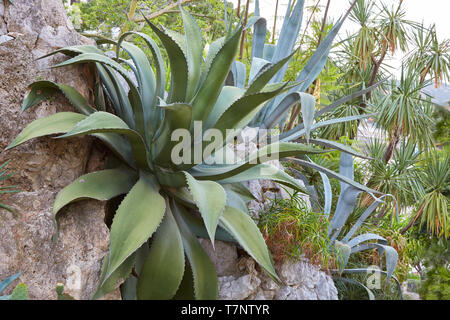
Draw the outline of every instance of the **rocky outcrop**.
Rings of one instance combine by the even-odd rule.
[[[58,241],[52,246],[51,238],[55,230],[51,219],[52,204],[58,191],[83,173],[101,168],[103,164],[103,153],[94,147],[91,139],[56,140],[49,138],[41,138],[25,144],[11,151],[0,153],[0,163],[11,158],[9,168],[16,173],[11,182],[19,187],[23,192],[1,200],[16,210],[17,217],[0,208],[0,280],[21,270],[19,281],[27,284],[31,299],[56,299],[55,287],[58,282],[65,284],[66,292],[78,299],[87,299],[93,294],[98,282],[102,259],[108,251],[109,231],[104,222],[104,203],[86,201],[71,205],[62,211],[59,220],[61,228]],[[41,56],[61,47],[89,43],[89,41],[76,33],[67,17],[61,0],[20,0],[11,5],[9,1],[0,0],[0,151],[4,149],[25,126],[33,120],[60,111],[73,111],[70,105],[61,95],[21,114],[21,104],[29,84],[39,79],[46,79],[71,85],[91,100],[89,69],[81,66],[50,70],[51,66],[65,59],[62,55],[40,60],[35,60]]]
[[[238,257],[237,249],[235,245],[226,243],[219,241],[215,241],[216,252],[213,248],[209,240],[201,239],[201,244],[213,262],[216,267],[219,279],[219,299],[226,300],[338,300],[338,292],[331,277],[316,266],[311,264],[307,260],[293,261],[287,261],[275,264],[275,268],[280,278],[281,282],[278,286],[268,275],[257,266],[254,260],[247,256]]]

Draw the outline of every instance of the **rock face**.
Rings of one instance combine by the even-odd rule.
[[[338,300],[338,292],[331,277],[324,272],[319,270],[317,266],[312,265],[306,260],[302,260],[294,262],[288,261],[274,265],[282,283],[280,285],[276,284],[265,272],[260,270],[253,259],[248,257],[244,257],[238,258],[236,246],[215,240],[215,245],[216,249],[220,254],[215,253],[209,240],[201,240],[202,245],[216,267],[219,279],[219,299],[224,300]]]
[[[21,114],[21,104],[29,84],[39,79],[61,82],[73,86],[92,102],[92,95],[89,90],[90,78],[82,66],[59,69],[48,68],[65,59],[63,55],[39,60],[37,58],[61,47],[91,43],[74,31],[60,0],[20,0],[11,5],[9,1],[0,0],[0,151],[0,163],[11,158],[9,168],[17,174],[11,179],[11,183],[17,185],[23,192],[1,200],[17,211],[17,217],[0,208],[0,280],[21,270],[20,282],[27,283],[30,299],[56,299],[55,287],[58,282],[65,284],[66,292],[79,299],[89,299],[98,283],[102,259],[108,251],[109,232],[104,222],[104,203],[85,201],[71,205],[62,211],[59,218],[60,232],[58,241],[52,246],[51,238],[55,230],[51,216],[53,201],[59,190],[87,171],[101,169],[104,155],[95,147],[90,139],[57,140],[46,138],[34,140],[8,152],[3,150],[25,126],[33,120],[60,111],[74,111],[69,103],[61,95]]]

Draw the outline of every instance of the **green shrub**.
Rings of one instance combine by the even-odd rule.
[[[306,258],[312,263],[317,265],[326,270],[335,269],[337,260],[334,252],[330,248],[330,242],[328,236],[328,228],[329,224],[328,220],[323,218],[323,213],[315,212],[308,208],[300,194],[295,193],[288,199],[277,199],[273,200],[269,208],[261,213],[259,224],[268,245],[275,261],[297,260],[302,257]]]

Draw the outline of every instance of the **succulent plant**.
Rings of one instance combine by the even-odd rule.
[[[379,204],[383,203],[383,198],[393,196],[385,193],[377,198],[372,192],[368,192],[374,200],[359,217],[346,234],[342,234],[345,226],[348,224],[349,217],[357,206],[358,198],[362,191],[340,180],[340,193],[334,214],[330,218],[332,203],[332,191],[330,182],[326,174],[320,173],[324,187],[324,203],[323,208],[324,216],[331,221],[328,233],[331,243],[341,259],[340,270],[335,271],[339,276],[343,273],[367,273],[370,269],[364,268],[346,269],[350,255],[366,250],[378,250],[380,258],[384,255],[386,256],[386,271],[380,270],[380,272],[386,275],[386,284],[392,277],[400,289],[399,281],[393,276],[398,260],[398,253],[394,248],[388,245],[388,241],[384,238],[376,234],[372,233],[359,234],[359,229],[377,208]],[[340,174],[352,181],[354,177],[354,161],[352,155],[343,152],[341,154],[339,168]],[[340,278],[338,279],[362,286],[366,289],[370,298],[374,298],[373,293],[364,285],[351,279]],[[316,194],[314,186],[308,185],[306,180],[300,173],[296,172],[296,174],[303,178],[308,189],[312,189],[312,193]],[[302,160],[292,159],[296,163]],[[401,295],[401,289],[399,291]]]
[[[31,122],[7,148],[13,148],[33,138],[61,133],[57,138],[69,138],[88,135],[98,138],[109,148],[121,164],[113,168],[84,175],[60,191],[55,200],[53,210],[56,225],[57,212],[72,202],[87,199],[108,200],[125,195],[116,212],[111,227],[110,251],[104,259],[99,287],[93,298],[98,298],[113,290],[120,279],[126,279],[127,296],[142,299],[167,299],[180,297],[202,299],[215,299],[218,295],[218,280],[214,266],[198,241],[197,237],[237,242],[274,280],[278,281],[269,252],[259,229],[247,213],[245,203],[253,197],[241,182],[257,179],[269,179],[307,193],[297,180],[272,165],[264,163],[268,153],[279,158],[327,152],[301,143],[273,142],[238,162],[221,164],[218,155],[228,154],[226,145],[264,107],[264,103],[296,85],[287,83],[270,83],[266,73],[257,74],[247,89],[224,85],[238,48],[243,27],[239,25],[226,36],[212,43],[204,61],[202,35],[193,17],[180,6],[180,11],[184,24],[185,35],[148,23],[166,51],[170,66],[170,84],[166,85],[166,68],[160,49],[154,40],[146,34],[137,32],[125,32],[118,40],[98,39],[97,44],[114,44],[117,49],[116,59],[109,58],[97,46],[74,46],[60,49],[42,58],[61,52],[72,57],[54,67],[91,63],[99,77],[94,107],[78,92],[68,85],[45,81],[38,81],[32,84],[23,104],[24,111],[57,92],[62,92],[78,112],[62,112]],[[182,140],[184,161],[174,161],[173,154],[180,144],[172,138],[176,130],[189,133],[189,138]],[[195,131],[198,123],[202,124],[204,130],[212,129],[223,138],[215,152],[209,151],[212,136]],[[130,36],[139,37],[145,41],[153,56],[148,57],[143,50],[125,39]],[[356,188],[369,189],[327,169],[318,167],[327,173],[344,180]],[[267,67],[268,73],[277,73],[288,59],[284,59]],[[350,148],[334,144],[338,149],[355,154]],[[137,85],[130,76],[129,69],[135,75]],[[197,162],[198,149],[204,157]],[[128,55],[130,60],[120,58]]]
[[[344,117],[316,123],[312,128],[312,123],[321,116],[332,111],[340,106],[366,94],[381,84],[382,82],[377,83],[365,89],[342,98],[328,106],[324,107],[320,110],[316,110],[316,102],[314,96],[305,92],[308,88],[317,78],[322,71],[328,58],[334,40],[342,25],[356,3],[355,0],[346,13],[334,25],[330,31],[320,44],[307,64],[298,75],[296,84],[288,91],[280,94],[266,103],[264,107],[257,113],[250,123],[252,127],[271,128],[278,126],[283,131],[286,116],[294,106],[300,105],[302,114],[303,122],[288,131],[281,134],[278,140],[293,141],[306,134],[321,127],[370,117],[372,115],[360,115]],[[265,43],[267,30],[267,24],[266,19],[260,16],[259,1],[255,0],[254,15],[249,19],[247,28],[253,27],[253,33],[250,72],[247,76],[246,67],[241,61],[234,61],[229,75],[227,79],[227,84],[244,89],[248,78],[247,88],[251,86],[256,76],[269,78],[269,83],[277,83],[283,81],[286,73],[289,60],[300,50],[301,46],[295,49],[301,26],[305,1],[301,0],[295,2],[289,1],[279,38],[276,44]],[[274,69],[272,65],[283,64],[281,68]],[[310,142],[315,144],[314,140]]]

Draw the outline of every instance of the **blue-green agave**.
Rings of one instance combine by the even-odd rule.
[[[257,179],[269,179],[307,193],[297,180],[273,166],[263,163],[260,157],[274,150],[280,158],[327,152],[301,143],[275,142],[238,163],[226,165],[214,164],[175,164],[170,157],[176,142],[171,140],[171,133],[177,129],[190,130],[192,136],[188,148],[198,147],[194,126],[194,121],[202,121],[204,130],[212,128],[219,130],[227,139],[227,129],[240,130],[247,126],[268,101],[296,85],[280,82],[270,84],[265,72],[256,75],[247,89],[224,85],[236,55],[243,27],[239,25],[229,31],[228,35],[212,43],[204,60],[202,35],[193,17],[180,6],[185,34],[180,34],[146,21],[166,51],[170,66],[170,86],[165,83],[167,70],[159,46],[149,35],[138,32],[125,32],[118,41],[99,39],[98,44],[115,44],[118,58],[109,58],[97,46],[74,46],[61,49],[46,56],[62,52],[72,58],[54,67],[86,63],[94,67],[99,77],[94,108],[73,87],[48,81],[38,81],[32,84],[23,104],[24,111],[57,92],[62,92],[78,112],[62,112],[31,122],[7,148],[13,148],[33,138],[60,133],[59,139],[90,135],[100,139],[122,163],[117,167],[84,175],[60,191],[54,202],[53,214],[55,221],[60,210],[72,202],[85,199],[109,200],[118,196],[125,195],[115,214],[111,227],[110,251],[104,259],[99,287],[93,298],[99,298],[114,289],[120,279],[127,279],[122,288],[123,298],[152,299],[191,298],[202,299],[215,299],[218,295],[218,279],[213,265],[196,237],[238,242],[274,280],[278,281],[269,252],[259,229],[247,213],[246,203],[253,197],[241,182]],[[139,37],[145,41],[151,53],[150,58],[139,47],[125,40],[130,36]],[[316,166],[321,170],[338,178],[357,188],[370,192],[367,188],[327,169]],[[283,60],[267,67],[273,73],[277,73],[287,60]],[[357,155],[352,149],[336,144],[336,148]],[[132,71],[137,80],[135,85],[127,69]],[[121,59],[121,53],[128,56],[130,60]],[[209,146],[199,143],[202,150]]]
[[[324,216],[330,220],[330,224],[328,233],[331,243],[341,259],[340,270],[336,270],[336,274],[349,273],[366,273],[370,270],[367,268],[346,269],[350,255],[366,250],[378,250],[380,257],[384,254],[386,258],[386,271],[380,270],[380,272],[386,275],[386,284],[392,277],[400,289],[399,281],[393,276],[398,260],[398,253],[394,248],[388,245],[388,241],[384,238],[376,234],[372,233],[358,234],[358,230],[362,225],[372,214],[384,198],[393,195],[382,195],[377,197],[371,192],[368,193],[373,197],[374,201],[359,217],[346,234],[342,234],[350,216],[357,205],[359,195],[363,191],[340,180],[340,193],[335,211],[330,219],[332,203],[332,191],[330,182],[327,176],[320,172],[324,188],[324,203],[323,208]],[[345,153],[341,153],[339,168],[340,174],[346,177],[350,180],[354,180],[354,163],[352,155]],[[374,298],[373,292],[361,283],[357,283],[349,279],[339,279],[357,284],[366,289],[370,298]],[[301,177],[312,194],[317,194],[314,187],[307,184],[307,180],[299,172],[295,173]],[[300,164],[306,160],[293,159],[294,162]],[[315,165],[310,159],[310,164]]]
[[[324,68],[335,38],[343,24],[356,2],[355,0],[344,16],[336,22],[330,31],[320,44],[306,66],[299,73],[294,86],[289,90],[270,100],[255,116],[249,124],[254,127],[267,128],[275,128],[278,124],[281,131],[283,129],[286,117],[292,107],[298,104],[301,105],[301,109],[303,121],[291,130],[284,132],[279,136],[279,140],[286,141],[293,141],[302,136],[309,137],[310,132],[325,126],[362,119],[371,115],[361,115],[338,118],[313,124],[320,116],[332,111],[341,105],[350,102],[374,89],[383,82],[380,82],[372,86],[343,98],[317,111],[315,97],[305,92],[308,88],[317,78]],[[252,51],[251,56],[251,68],[247,76],[246,67],[241,61],[234,61],[226,83],[242,89],[251,88],[256,77],[264,77],[271,83],[277,83],[283,81],[287,70],[289,60],[301,47],[295,48],[301,27],[305,1],[301,0],[296,1],[294,5],[289,1],[285,17],[277,44],[265,44],[267,29],[267,20],[260,16],[259,1],[255,0],[255,14],[249,19],[247,28],[253,27]],[[324,141],[318,142],[313,139],[310,143],[324,145]]]

